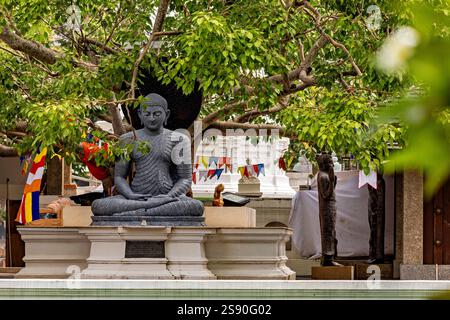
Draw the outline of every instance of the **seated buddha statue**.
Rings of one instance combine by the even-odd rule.
[[[170,114],[167,102],[162,96],[153,93],[146,96],[143,103],[139,106],[138,114],[144,128],[136,131],[136,138],[132,132],[124,134],[119,138],[122,143],[134,145],[129,159],[120,158],[115,164],[114,177],[115,185],[118,195],[96,200],[92,203],[93,225],[144,225],[142,224],[173,226],[185,225],[194,226],[203,225],[203,203],[186,195],[192,184],[192,170],[190,158],[191,151],[190,138],[180,133],[163,128]],[[135,174],[130,184],[126,181],[133,163],[135,167]],[[143,150],[139,147],[142,142],[148,144],[150,150]]]

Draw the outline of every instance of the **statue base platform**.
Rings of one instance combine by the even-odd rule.
[[[182,216],[176,215],[178,216],[92,216],[92,226],[164,226],[168,227],[173,226],[204,226],[205,217],[201,216]]]
[[[354,266],[318,266],[311,268],[311,278],[314,280],[354,280]]]
[[[233,279],[288,280],[295,280],[295,272],[287,267],[286,244],[292,233],[291,229],[282,227],[272,228],[242,228],[135,226],[106,226],[43,228],[26,226],[17,228],[25,244],[25,266],[16,274],[14,278],[34,278],[107,279],[185,279],[200,280]]]
[[[355,278],[358,280],[367,280],[370,276],[374,275],[374,272],[378,272],[381,280],[393,280],[393,267],[392,263],[372,264],[363,263],[359,263],[355,265]]]

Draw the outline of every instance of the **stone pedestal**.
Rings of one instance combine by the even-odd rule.
[[[214,234],[209,235],[206,245],[206,253],[209,261],[208,268],[220,279],[272,279],[295,280],[295,272],[287,267],[286,244],[293,231],[287,228],[221,228]]]
[[[215,229],[203,228],[179,227],[177,228],[172,228],[171,232],[166,243],[166,253],[168,260],[167,268],[175,279],[198,279],[203,280],[216,279],[216,276],[207,268],[208,260],[205,254],[205,248],[204,243],[208,235],[215,233]]]
[[[16,278],[67,278],[74,272],[83,270],[87,265],[86,260],[89,256],[90,244],[87,238],[79,233],[77,228],[52,228],[30,227],[19,227],[18,229],[22,239],[25,243],[25,255],[24,260],[26,267],[15,275]]]
[[[92,221],[92,217],[93,215],[90,206],[67,206],[62,209],[62,223],[64,227],[86,227],[91,225]]]
[[[355,265],[355,280],[366,280],[370,277],[376,276],[380,276],[380,280],[393,280],[393,265],[388,263],[378,264],[367,264],[359,263]]]
[[[167,270],[167,264],[168,260],[165,254],[158,257],[127,257],[126,253],[127,241],[129,246],[132,241],[148,241],[149,243],[164,242],[167,240],[170,228],[162,227],[144,227],[140,228],[126,227],[89,227],[80,229],[80,233],[85,235],[91,243],[91,248],[90,255],[87,261],[88,266],[81,274],[81,278],[90,279],[174,279],[173,275]]]
[[[198,280],[221,279],[255,279],[272,280],[281,279],[288,280],[295,279],[295,273],[286,266],[286,243],[293,230],[284,227],[268,228],[219,228],[197,227],[132,227],[29,228],[22,227],[19,230],[26,244],[25,267],[17,274],[17,278],[51,278],[96,279],[194,279]]]
[[[354,280],[354,270],[353,266],[318,266],[316,267],[312,267],[311,272],[311,278],[314,280]]]
[[[204,216],[183,216],[179,215],[169,216],[148,216],[131,215],[129,216],[92,216],[92,226],[113,226],[117,227],[125,225],[128,226],[164,226],[168,227],[175,226],[195,226],[199,227],[204,225]]]
[[[256,210],[252,208],[246,207],[213,207],[205,206],[205,223],[207,227],[230,227],[234,228],[239,227],[256,227]]]

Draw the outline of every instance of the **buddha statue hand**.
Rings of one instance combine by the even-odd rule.
[[[150,197],[150,195],[147,195],[134,193],[132,194],[126,195],[126,198],[130,200],[146,201],[145,200]]]

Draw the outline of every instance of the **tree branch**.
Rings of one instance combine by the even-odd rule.
[[[113,130],[115,134],[120,136],[126,132],[124,127],[122,121],[119,108],[118,105],[109,105],[109,110],[112,120],[111,122],[113,127]]]
[[[134,64],[131,83],[130,94],[131,98],[135,98],[135,90],[137,77],[140,65],[156,37],[155,33],[161,31],[162,27],[168,8],[169,0],[161,0],[160,3],[151,35],[150,35],[146,44],[140,53],[138,58]]]
[[[54,64],[58,59],[66,57],[65,55],[56,51],[52,50],[37,42],[23,38],[11,31],[8,27],[4,27],[0,35],[0,40],[6,43],[9,47],[13,49],[24,53],[27,55],[47,64]],[[85,68],[89,70],[96,70],[97,65],[77,59],[72,58],[72,63],[76,66],[80,66]]]
[[[117,54],[118,52],[119,51],[105,45],[99,41],[89,38],[85,37],[87,38],[83,38],[83,41],[86,43],[94,45],[106,52],[109,53],[113,54]]]
[[[342,44],[336,41],[324,32],[322,28],[319,28],[319,32],[320,31],[323,37],[324,35],[327,39],[334,47],[339,48],[346,53],[347,56],[352,66],[355,71],[357,76],[363,75],[362,74],[359,68],[355,62],[352,56],[346,47]]]
[[[39,43],[29,40],[23,38],[11,31],[8,27],[4,27],[0,35],[0,39],[6,43],[10,47],[15,50],[17,50],[35,58],[45,63],[50,64],[54,64],[59,56],[60,54],[46,47]]]
[[[18,153],[16,149],[15,148],[3,145],[0,144],[0,156],[3,157],[17,157],[18,155]]]
[[[103,129],[92,121],[91,119],[87,118],[86,121],[87,125],[93,129],[101,132],[105,133],[106,137],[112,140],[116,140],[120,137],[116,134],[112,134],[109,132]]]
[[[230,114],[230,112],[234,111],[236,109],[241,108],[248,103],[246,102],[248,101],[238,101],[233,103],[232,103],[225,106],[219,110],[213,112],[201,119],[204,126],[208,127],[209,125],[218,119],[222,116]]]
[[[254,109],[242,115],[237,117],[234,121],[234,122],[241,123],[249,122],[250,120],[263,115],[266,115],[281,111],[282,110],[288,106],[289,99],[284,99],[282,98],[280,102],[274,107],[264,110],[262,110]]]
[[[347,48],[342,44],[336,41],[324,31],[321,25],[321,16],[319,12],[306,0],[303,0],[302,3],[303,6],[309,10],[304,10],[313,20],[315,24],[317,29],[323,37],[335,47],[340,49],[345,52],[352,66],[355,71],[357,76],[363,75],[362,74],[360,70]]]

